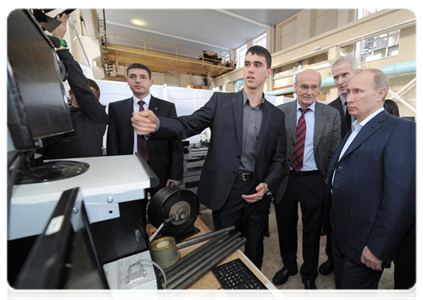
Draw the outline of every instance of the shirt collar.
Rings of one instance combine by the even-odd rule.
[[[315,112],[316,101],[313,102],[307,109],[311,110],[311,111]],[[303,108],[299,103],[297,98],[297,110],[300,110],[298,109]]]
[[[343,106],[346,105],[346,96],[342,94],[340,94],[340,98]]]
[[[151,97],[151,94],[149,94],[143,99],[141,99],[137,98],[134,94],[133,96],[134,106],[135,104],[138,105],[138,102],[141,100],[143,100],[147,106],[148,107]]]
[[[381,107],[370,115],[360,123],[359,124],[359,125],[363,127],[372,119],[378,114],[384,110],[384,107]],[[354,125],[354,123],[358,124],[358,121],[356,119],[353,123]]]
[[[247,103],[248,97],[244,89],[242,90],[243,94],[242,92],[243,96],[243,105],[245,105]],[[263,98],[262,102],[258,105],[258,107],[262,107],[263,104],[266,99],[263,93]]]

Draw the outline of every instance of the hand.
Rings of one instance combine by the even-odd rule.
[[[61,15],[63,16],[57,16],[57,20],[61,21],[61,23],[52,33],[51,32],[52,36],[56,37],[60,39],[63,39],[66,33],[67,29],[67,22],[70,16],[71,15],[63,14]]]
[[[383,271],[382,266],[382,261],[372,254],[372,253],[367,246],[365,246],[362,253],[361,259],[361,263],[365,264],[367,267],[377,271]]]
[[[254,203],[262,199],[264,195],[267,191],[268,189],[268,185],[265,183],[261,183],[254,189],[258,192],[257,193],[249,195],[242,195],[242,198],[248,203]]]
[[[181,183],[179,182],[181,181],[177,180],[168,179],[166,185],[167,187],[170,186],[171,182],[172,183],[175,185],[173,186],[177,186]]]
[[[138,135],[147,135],[154,132],[155,131],[157,127],[156,122],[157,124],[157,118],[155,114],[150,110],[145,111],[135,112],[134,112],[132,117],[131,119],[132,125],[135,131]]]

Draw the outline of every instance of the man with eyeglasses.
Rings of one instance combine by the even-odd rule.
[[[286,283],[289,277],[298,273],[297,258],[298,239],[297,241],[298,203],[300,204],[303,224],[303,263],[300,270],[305,289],[316,289],[315,280],[318,274],[317,270],[318,266],[320,237],[324,214],[324,208],[328,169],[331,159],[340,143],[341,139],[341,129],[340,114],[338,110],[330,106],[317,102],[321,84],[321,75],[313,69],[306,69],[297,75],[294,86],[298,99],[278,106],[285,114],[286,142],[287,140],[286,155],[290,167],[275,196],[275,208],[278,230],[281,257],[284,267],[274,275],[273,282],[276,286]]]

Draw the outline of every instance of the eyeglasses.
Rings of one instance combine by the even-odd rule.
[[[300,85],[299,88],[303,91],[305,92],[309,90],[310,89],[314,92],[318,91],[320,87],[316,85],[314,85],[310,87],[306,85]]]

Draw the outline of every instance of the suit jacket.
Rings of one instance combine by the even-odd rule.
[[[132,126],[131,119],[133,111],[133,97],[127,99],[109,103],[109,124],[107,136],[107,155],[124,155],[133,154],[134,142],[134,130]],[[183,180],[183,146],[180,140],[169,141],[165,140],[155,140],[147,142],[150,160],[149,161],[150,166],[159,179],[160,183],[154,190],[157,190],[165,186],[168,179]],[[177,117],[176,109],[173,103],[152,96],[149,105],[149,109],[155,112],[157,116],[168,117]]]
[[[209,101],[201,108],[191,115],[170,119],[160,118],[160,129],[154,134],[154,138],[178,138],[183,139],[198,134],[208,127],[212,133],[206,160],[203,166],[198,187],[197,194],[200,201],[209,208],[215,211],[221,209],[227,200],[234,184],[240,164],[242,146],[243,91],[236,93],[214,93]],[[256,185],[262,182],[267,183],[269,189],[274,193],[286,170],[284,113],[276,108],[273,104],[265,100],[263,104],[263,117],[259,135],[255,162],[254,179]],[[266,197],[255,203],[257,213],[268,211],[270,206],[270,197]]]
[[[341,141],[340,132],[341,132],[340,115],[338,111],[332,107],[316,102],[315,111],[315,124],[313,145],[314,149],[314,156],[316,163],[319,172],[326,181],[330,162]],[[297,114],[297,100],[277,106],[279,109],[285,112],[286,142],[287,143],[286,150],[287,159],[289,167],[295,146],[296,140]],[[288,182],[290,168],[288,167],[286,171],[286,175],[281,184],[275,196],[275,201],[278,205],[282,199],[286,189]]]
[[[416,143],[416,127],[414,122],[390,115],[385,110],[378,114],[363,127],[339,161],[339,156],[347,137],[343,141],[333,158],[330,166],[326,208],[330,211],[332,234],[343,254],[359,264],[363,248],[367,245],[373,254],[389,266],[394,251],[415,217]],[[336,175],[332,184],[332,177],[336,169]]]
[[[329,105],[335,108],[340,112],[341,122],[341,139],[343,139],[349,130],[347,123],[345,114],[343,108],[342,99],[341,101],[340,95],[338,98],[328,104]]]

